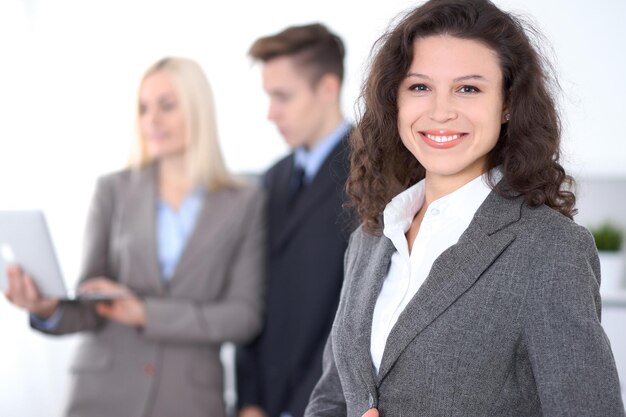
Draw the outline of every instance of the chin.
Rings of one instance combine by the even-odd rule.
[[[485,170],[478,166],[458,163],[459,164],[443,163],[441,164],[433,164],[425,167],[428,175],[434,175],[442,177],[456,177],[460,178],[462,177],[473,178],[482,174]]]
[[[289,138],[285,137],[284,139],[288,146],[292,149],[295,149],[304,146],[304,145],[301,140],[298,140],[294,138]]]
[[[179,150],[168,150],[162,149],[157,151],[151,152],[149,152],[151,159],[156,160],[160,160],[179,156],[184,153]]]
[[[423,166],[428,174],[442,176],[452,176],[460,174],[464,172],[468,167],[460,164],[456,164],[450,161],[442,161],[437,163],[429,162],[431,163],[426,162]]]
[[[168,152],[161,149],[154,149],[156,150],[151,150],[148,152],[149,156],[153,159],[159,159],[168,154]]]

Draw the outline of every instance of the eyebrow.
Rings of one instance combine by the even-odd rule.
[[[459,77],[458,77],[452,80],[455,82],[459,82],[471,80],[484,81],[488,81],[484,76],[476,74],[470,74],[472,75],[467,75]],[[409,72],[407,75],[407,78],[412,77],[422,78],[428,80],[432,80],[429,76],[422,74]]]
[[[156,98],[156,101],[171,100],[177,100],[178,98],[176,94],[172,92],[165,92],[167,93],[163,93],[159,94]],[[146,101],[144,95],[144,97],[140,96],[138,101]]]

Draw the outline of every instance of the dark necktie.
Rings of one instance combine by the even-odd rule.
[[[291,173],[289,184],[289,205],[292,205],[297,198],[305,184],[304,177],[305,179],[305,172],[303,168],[299,166],[294,166]]]

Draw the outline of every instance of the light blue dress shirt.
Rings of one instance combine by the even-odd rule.
[[[294,161],[295,165],[304,169],[304,184],[310,184],[328,156],[345,135],[351,130],[352,124],[344,119],[331,133],[312,149],[309,150],[303,147],[297,148],[294,152]]]
[[[162,201],[157,202],[157,235],[158,257],[162,280],[168,283],[173,274],[188,241],[194,229],[201,210],[206,193],[205,189],[197,188],[185,197],[178,211],[173,210],[169,205]]]

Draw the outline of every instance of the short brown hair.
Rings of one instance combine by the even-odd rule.
[[[251,57],[262,62],[267,62],[275,58],[286,56],[293,57],[297,66],[304,69],[308,72],[314,85],[327,73],[335,74],[342,82],[344,72],[343,61],[345,54],[345,49],[341,38],[331,32],[322,24],[316,23],[302,26],[291,26],[276,34],[259,38],[253,43],[248,52]]]
[[[529,206],[534,207],[544,204],[571,218],[575,213],[575,196],[571,190],[573,180],[559,163],[560,151],[561,125],[554,98],[558,85],[549,65],[530,36],[539,35],[537,31],[514,16],[501,10],[488,0],[430,0],[410,12],[377,42],[370,70],[361,91],[362,115],[351,140],[352,151],[350,176],[347,185],[352,204],[357,210],[366,230],[373,233],[380,232],[382,226],[380,217],[387,203],[397,194],[425,177],[425,169],[402,143],[397,126],[398,105],[397,96],[399,85],[406,75],[413,58],[413,42],[418,39],[441,34],[482,42],[497,53],[503,74],[503,95],[510,110],[510,121],[502,126],[497,145],[488,156],[488,169],[501,164],[510,195],[522,195]],[[505,193],[492,183],[495,192]]]

